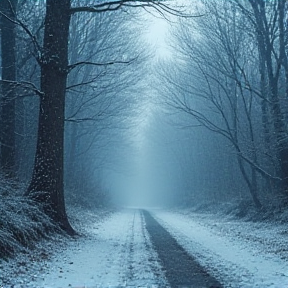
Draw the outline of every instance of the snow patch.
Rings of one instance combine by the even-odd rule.
[[[266,250],[253,244],[253,237],[248,242],[230,233],[228,237],[223,231],[220,234],[217,225],[223,227],[225,221],[219,220],[210,214],[210,221],[205,221],[201,223],[202,218],[198,216],[191,217],[174,212],[154,211],[153,215],[177,240],[188,252],[192,255],[213,275],[226,287],[237,288],[243,288],[258,287],[264,288],[268,287],[283,288],[288,287],[288,263],[287,259],[282,259],[281,254],[277,255],[269,250],[268,246]],[[264,235],[268,231],[265,227],[262,231],[260,227],[258,228],[259,238],[266,239]],[[246,222],[238,222],[242,225],[242,229],[250,229]],[[288,245],[288,239],[285,238],[286,245]],[[252,231],[247,231],[246,235]]]

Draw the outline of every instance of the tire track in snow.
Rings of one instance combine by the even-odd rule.
[[[131,233],[129,236],[130,242],[127,246],[129,247],[128,252],[127,258],[128,262],[126,265],[127,269],[126,286],[124,287],[129,287],[133,288],[138,287],[148,288],[152,287],[159,288],[167,288],[168,284],[166,280],[163,272],[159,263],[158,255],[154,250],[151,242],[149,236],[146,226],[145,220],[140,210],[134,210],[134,213],[131,228]]]
[[[213,276],[209,275],[207,271],[190,255],[178,243],[171,235],[168,231],[155,220],[148,211],[142,211],[145,217],[147,229],[154,247],[158,254],[164,268],[166,277],[172,288],[184,287],[203,288],[221,288],[222,286]]]
[[[271,255],[269,251],[263,251],[259,253],[259,249],[255,249],[254,243],[244,242],[236,237],[231,236],[215,231],[215,227],[205,225],[202,220],[196,217],[191,218],[178,212],[160,211],[153,211],[153,216],[186,250],[198,260],[200,264],[204,267],[222,283],[225,287],[234,288],[269,288],[288,288],[288,283],[287,262],[279,257]],[[210,222],[217,222],[217,218],[213,217]]]
[[[128,268],[127,278],[129,282],[130,281],[133,279],[133,275],[135,274],[133,264],[132,266],[133,260],[134,243],[135,225],[135,219],[136,211],[134,211],[132,223],[130,239],[129,240],[128,260],[127,266]]]

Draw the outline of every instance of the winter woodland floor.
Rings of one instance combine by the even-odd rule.
[[[43,241],[32,251],[20,255],[14,259],[0,262],[0,287],[11,288],[38,287],[36,288],[97,287],[105,288],[110,287],[190,287],[198,288],[213,287],[225,287],[242,288],[255,287],[264,288],[268,287],[283,288],[288,288],[288,232],[286,224],[279,222],[255,222],[239,220],[220,214],[198,213],[187,210],[150,210],[150,214],[145,211],[133,208],[114,211],[82,212],[78,210],[72,211],[79,216],[74,219],[74,225],[84,236],[71,240],[63,237],[54,241]]]

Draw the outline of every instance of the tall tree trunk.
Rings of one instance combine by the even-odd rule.
[[[267,71],[267,78],[269,86],[269,99],[271,104],[269,105],[274,130],[277,143],[277,149],[276,153],[279,164],[279,173],[282,179],[282,184],[283,188],[287,193],[288,189],[288,149],[287,132],[285,118],[282,112],[279,97],[279,87],[278,87],[280,76],[280,69],[283,64],[288,70],[287,56],[286,58],[284,35],[284,14],[285,5],[284,0],[279,0],[277,8],[274,13],[278,13],[279,25],[280,39],[279,52],[280,62],[276,63],[276,67],[274,69],[273,64],[274,50],[272,38],[274,35],[271,36],[271,31],[270,31],[266,14],[266,5],[265,1],[259,0],[249,0],[255,16],[256,22],[256,26],[257,38],[259,50],[263,57]]]
[[[287,27],[287,9],[286,5],[287,1],[285,0],[279,0],[278,5],[279,21],[278,19],[279,27],[279,56],[280,60],[285,72],[285,80],[286,88],[285,92],[286,100],[288,99],[288,59],[286,51],[287,47],[287,32],[288,34]],[[288,136],[288,132],[285,123],[285,118],[283,115],[282,121],[284,126],[280,126],[280,130],[281,134],[279,136],[278,142],[279,147],[280,165],[282,173],[282,176],[284,184],[284,188],[288,191],[288,142],[287,138]]]
[[[251,181],[249,178],[246,171],[245,172],[245,167],[244,167],[242,158],[239,155],[237,158],[240,170],[242,174],[249,189],[249,191],[252,197],[252,199],[257,209],[261,209],[262,207],[262,205],[258,197],[257,190],[257,183],[256,172],[254,168],[252,166],[251,169]]]
[[[68,127],[69,131],[69,135],[68,136],[66,131],[66,135],[65,139],[69,138],[68,139],[69,143],[69,146],[66,152],[66,156],[67,160],[65,161],[66,165],[66,171],[65,175],[66,177],[65,182],[67,185],[67,187],[75,187],[76,175],[76,168],[75,170],[76,164],[76,160],[77,140],[77,132],[78,128],[76,123],[72,123],[70,127]]]
[[[16,19],[16,15],[17,0],[0,0],[1,22],[1,46],[2,68],[2,79],[3,81],[1,86],[2,90],[1,109],[1,162],[1,167],[6,176],[11,177],[15,176],[15,103],[15,85],[9,82],[16,82],[16,54],[15,47],[16,43],[15,36],[15,25],[12,21]]]
[[[65,94],[67,77],[68,55],[68,44],[70,17],[70,0],[46,0],[46,13],[45,20],[43,52],[41,62],[41,90],[43,94],[40,100],[39,123],[37,144],[36,151],[34,168],[31,182],[25,195],[33,197],[44,204],[46,208],[46,212],[65,230],[71,234],[75,233],[70,225],[66,213],[64,199],[63,166],[64,138],[64,122]]]

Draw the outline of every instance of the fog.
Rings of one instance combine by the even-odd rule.
[[[275,128],[263,125],[263,108],[258,92],[250,92],[243,88],[243,81],[255,86],[255,91],[261,90],[261,82],[254,70],[258,67],[258,61],[254,54],[249,54],[246,47],[250,36],[237,38],[244,30],[233,24],[233,17],[222,23],[217,22],[221,14],[228,13],[223,2],[213,5],[199,5],[191,11],[197,15],[201,15],[207,10],[214,16],[208,20],[204,16],[187,19],[173,16],[167,18],[155,17],[155,13],[139,15],[137,25],[128,22],[129,39],[136,51],[130,47],[126,57],[132,57],[141,50],[143,57],[140,62],[123,68],[123,72],[128,78],[119,78],[117,71],[113,71],[123,87],[119,92],[118,87],[113,88],[114,97],[109,100],[109,104],[116,105],[117,115],[112,108],[113,120],[104,123],[101,139],[96,141],[95,150],[89,152],[91,158],[95,152],[93,167],[101,173],[94,179],[102,183],[98,190],[104,190],[113,205],[144,207],[148,206],[159,207],[180,205],[191,206],[203,203],[252,202],[259,208],[266,197],[272,196],[271,190],[279,191],[273,180],[277,177],[276,167],[277,143],[264,133]],[[231,55],[223,47],[236,45],[241,51]],[[240,23],[245,23],[243,14],[239,19]],[[254,42],[250,49],[254,50],[258,43]],[[239,69],[239,65],[245,67],[246,71]],[[251,66],[245,66],[248,58]],[[237,63],[232,65],[231,56]],[[284,104],[283,109],[284,115],[287,108]],[[275,146],[267,146],[269,141]],[[103,164],[99,165],[99,155]],[[98,145],[103,141],[104,148]],[[228,32],[230,39],[224,37]],[[235,30],[229,30],[232,24]],[[131,81],[128,86],[125,79]]]
[[[38,159],[52,155],[56,159],[64,158],[64,170],[61,161],[54,167],[59,176],[57,181],[68,202],[95,207],[112,204],[127,206],[147,206],[200,205],[205,202],[222,203],[251,203],[259,208],[266,203],[277,202],[287,189],[288,154],[287,149],[287,92],[288,82],[286,49],[283,29],[284,9],[277,9],[268,1],[266,14],[258,15],[248,1],[245,9],[235,1],[211,1],[195,1],[193,8],[190,1],[179,1],[193,17],[177,17],[184,15],[159,14],[156,9],[135,9],[108,11],[104,13],[73,13],[70,24],[68,50],[69,69],[66,92],[62,96],[65,106],[65,115],[61,115],[65,127],[59,135],[65,134],[64,150],[54,135],[40,137],[45,148],[39,149],[38,154],[48,148],[46,155],[35,155]],[[18,90],[20,96],[16,102],[15,118],[10,124],[14,127],[4,132],[17,144],[3,143],[2,158],[6,159],[4,151],[14,146],[16,163],[13,167],[20,181],[29,183],[35,167],[34,156],[38,137],[37,133],[39,106],[41,70],[34,56],[38,53],[31,45],[25,31],[20,30],[17,45],[17,74],[22,88]],[[40,2],[33,8],[28,0],[18,13],[31,31],[38,31],[45,16],[45,2]],[[280,24],[275,28],[269,26],[262,40],[258,38],[256,21],[250,20],[261,16],[265,24],[265,17],[275,18]],[[43,181],[50,187],[52,174],[35,176],[34,182],[41,186]],[[37,36],[40,44],[44,32],[40,29]],[[246,10],[251,12],[252,18],[247,17]],[[46,142],[55,144],[55,148],[51,148]],[[54,154],[60,149],[61,158]],[[276,46],[268,51],[264,50],[272,45]],[[50,124],[48,120],[46,124],[50,133]]]
[[[214,166],[210,164],[214,161],[220,169],[221,164],[216,162],[221,158],[221,153],[215,154],[215,141],[222,141],[207,131],[184,113],[171,109],[162,94],[167,88],[161,89],[161,67],[178,61],[173,52],[173,48],[170,42],[173,29],[176,24],[176,18],[171,22],[159,17],[144,15],[146,32],[142,36],[142,40],[151,50],[152,55],[147,64],[153,73],[144,74],[134,96],[139,104],[138,109],[134,110],[134,117],[135,125],[129,126],[122,136],[129,145],[124,145],[116,142],[117,148],[111,150],[117,153],[110,154],[109,158],[113,158],[113,169],[105,169],[104,178],[104,186],[108,188],[112,203],[120,206],[153,207],[171,207],[177,205],[195,204],[201,200],[205,201],[206,196],[216,189],[230,189],[231,183],[222,183],[218,176],[223,177],[223,182],[228,181],[222,172],[213,172]],[[224,158],[230,157],[228,152]],[[188,129],[191,124],[193,129]]]
[[[134,143],[134,152],[131,153],[131,149],[127,150],[124,149],[120,152],[123,153],[123,157],[128,157],[129,161],[125,167],[119,166],[119,171],[107,175],[106,181],[110,184],[110,189],[116,202],[123,205],[136,206],[161,206],[171,204],[175,199],[175,191],[179,188],[180,174],[180,168],[173,154],[178,144],[179,138],[169,135],[170,126],[161,119],[159,119],[159,110],[156,118],[155,114],[150,115],[149,123],[141,127]]]
[[[0,227],[0,286],[23,287],[80,287],[179,287],[253,287],[271,287],[287,283],[287,240],[288,168],[288,2],[284,0],[273,1],[257,0],[188,0],[158,1],[54,0],[38,1],[0,0]]]
[[[247,197],[245,184],[239,175],[239,171],[229,142],[216,133],[212,132],[179,106],[174,107],[174,101],[170,102],[175,93],[181,95],[182,91],[173,90],[170,83],[165,80],[165,74],[180,61],[175,50],[175,30],[179,23],[180,19],[170,17],[170,22],[158,16],[152,15],[143,15],[146,23],[141,27],[145,33],[140,36],[140,41],[150,52],[145,64],[145,69],[148,73],[141,74],[141,79],[128,97],[137,103],[136,107],[129,112],[128,120],[124,124],[124,130],[116,131],[114,136],[108,136],[108,153],[106,157],[111,161],[111,165],[104,165],[101,169],[103,185],[108,191],[111,201],[114,205],[144,207],[172,207],[176,205],[194,205],[204,202],[217,202],[221,199],[230,199]],[[178,74],[181,70],[170,76],[176,79],[180,76],[180,85],[190,84],[190,80]],[[202,102],[192,96],[192,105],[203,106]],[[115,143],[113,139],[118,139]]]

